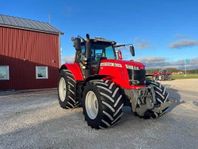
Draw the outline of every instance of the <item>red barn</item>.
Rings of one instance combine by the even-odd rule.
[[[63,34],[59,30],[47,23],[22,18],[0,15],[0,90],[8,90],[15,89],[13,90],[29,89],[52,88],[57,86],[58,72],[60,60],[60,35]]]

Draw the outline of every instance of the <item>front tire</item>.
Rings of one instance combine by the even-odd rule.
[[[88,125],[94,128],[98,129],[103,128],[107,128],[111,126],[116,124],[121,118],[122,114],[123,116],[122,108],[124,104],[121,92],[119,87],[109,80],[96,80],[94,81],[89,81],[86,85],[83,92],[83,102],[82,100],[83,106],[83,112]]]
[[[139,115],[136,111],[135,114],[136,115],[140,117],[145,119],[156,118],[160,117],[167,112],[170,105],[170,102],[168,96],[169,98],[169,94],[166,90],[166,87],[165,87],[158,82],[154,81],[147,81],[147,85],[149,86],[153,86],[154,89],[156,102],[154,104],[154,108],[151,110],[149,110],[145,111],[144,115],[143,116]],[[169,106],[164,106],[166,104]],[[156,109],[160,109],[161,110],[156,110]]]
[[[157,107],[161,108],[161,112],[160,113],[158,112],[153,112],[153,113],[154,115],[151,114],[152,112],[147,112],[150,113],[151,115],[150,117],[155,118],[161,117],[163,114],[167,113],[167,111],[169,107],[166,107],[162,108],[162,105],[167,103],[170,102],[169,99],[169,94],[166,89],[166,87],[165,87],[160,83],[155,81],[151,81],[149,82],[148,83],[148,84],[153,86],[154,87],[155,95],[156,100],[155,107]],[[150,118],[148,117],[146,117],[146,118]]]
[[[62,69],[60,73],[60,77],[58,87],[58,97],[59,103],[62,108],[66,108],[66,109],[78,107],[79,103],[79,102],[76,97],[76,82],[73,75],[69,70],[65,69]]]

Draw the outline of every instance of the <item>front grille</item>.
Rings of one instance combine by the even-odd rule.
[[[144,70],[139,70],[127,69],[130,81],[129,81],[131,85],[144,85],[145,83],[145,75],[146,71]]]

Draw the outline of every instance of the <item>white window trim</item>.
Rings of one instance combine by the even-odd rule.
[[[48,79],[48,66],[36,66],[36,79]],[[44,67],[46,70],[46,77],[38,77],[38,68],[40,67]]]
[[[6,78],[0,78],[0,80],[9,80],[10,78],[9,65],[0,65],[0,67],[6,67],[6,71],[7,75]]]

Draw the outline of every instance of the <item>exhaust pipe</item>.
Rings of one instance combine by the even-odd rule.
[[[90,76],[91,74],[91,60],[90,62],[91,54],[91,43],[89,34],[86,34],[86,51],[87,65],[85,72],[85,76],[86,78]]]

